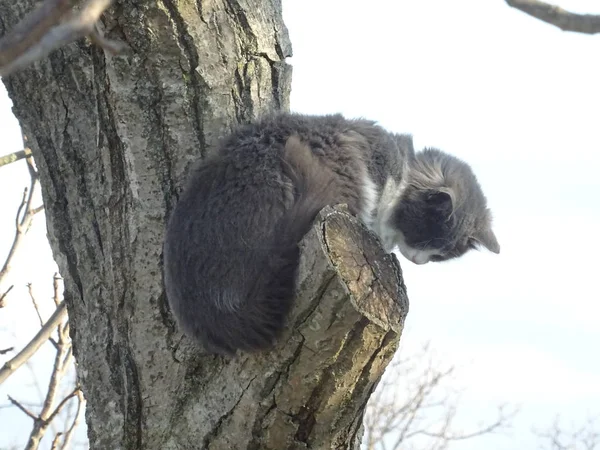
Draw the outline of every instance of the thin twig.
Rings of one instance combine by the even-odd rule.
[[[2,269],[0,271],[0,286],[2,285],[11,269],[11,264],[21,245],[27,232],[28,232],[35,214],[32,204],[35,188],[39,181],[39,176],[34,166],[33,158],[30,156],[26,156],[30,178],[30,187],[24,189],[23,197],[16,214],[15,221],[15,235]]]
[[[37,214],[45,209],[44,205],[40,205],[40,206],[31,209],[31,213],[32,215],[36,215]]]
[[[38,318],[40,324],[40,328],[44,326],[44,322],[40,312],[38,304],[33,293],[32,284],[33,283],[28,283],[27,285],[29,294],[31,299]],[[48,339],[53,345],[56,349],[58,345],[56,341],[50,336]]]
[[[12,285],[1,295],[0,296],[0,308],[4,308],[6,305],[5,298],[14,287],[14,285]]]
[[[62,433],[60,432],[56,434],[52,442],[52,444],[50,450],[58,450],[59,448],[60,439],[62,435]]]
[[[505,0],[508,5],[542,21],[555,26],[565,31],[577,32],[587,34],[593,34],[600,33],[600,15],[584,14],[579,14],[568,11],[554,5],[537,0]]]
[[[60,304],[52,315],[29,343],[13,358],[5,363],[3,367],[0,370],[0,385],[21,366],[33,356],[37,351],[48,339],[66,315],[66,306],[64,302]]]
[[[48,417],[46,420],[46,422],[50,423],[60,412],[69,400],[75,396],[77,396],[76,395],[80,388],[77,386],[72,392],[62,399],[62,400],[54,410]]]
[[[37,449],[44,436],[47,429],[54,419],[71,398],[76,395],[77,388],[61,400],[56,407],[54,405],[56,401],[60,384],[72,362],[72,346],[68,333],[65,332],[68,328],[62,325],[62,321],[59,321],[56,328],[58,333],[57,348],[53,367],[45,399],[40,413],[38,417],[34,422],[25,450],[33,450]],[[64,304],[63,302],[59,307]]]
[[[540,446],[541,449],[548,450],[600,450],[600,432],[598,429],[597,418],[589,417],[585,424],[574,430],[565,430],[560,424],[560,417],[556,416],[553,425],[546,431],[541,432],[534,429],[533,432],[537,437],[547,441],[547,445]]]
[[[14,350],[14,347],[10,347],[5,349],[0,349],[0,355],[4,355]]]
[[[456,415],[458,400],[458,393],[446,386],[453,376],[454,367],[441,368],[432,358],[429,346],[425,345],[419,353],[408,358],[401,359],[395,358],[388,368],[377,389],[370,399],[364,421],[365,429],[365,443],[367,450],[384,449],[396,450],[412,448],[412,443],[419,438],[429,438],[429,446],[423,446],[427,441],[419,440],[419,448],[427,448],[431,450],[445,450],[451,442],[468,439],[495,432],[508,425],[514,414],[505,414],[501,407],[496,419],[465,432],[453,430],[453,423]],[[397,391],[400,383],[406,384],[406,392]]]
[[[28,148],[24,148],[26,149],[22,150],[6,155],[0,157],[0,167],[10,164],[31,155],[31,150]]]
[[[30,298],[32,302],[41,327],[43,327],[44,323],[43,319],[40,313],[38,304],[35,298],[32,287],[32,283],[28,283],[27,285]]]
[[[27,415],[34,420],[37,420],[38,417],[26,408],[19,402],[13,398],[9,395],[8,398],[11,403],[18,408]]]
[[[85,401],[83,395],[82,391],[79,389],[76,394],[78,399],[77,408],[76,412],[70,427],[64,435],[63,443],[61,449],[61,450],[65,450],[69,448],[74,432],[81,420],[83,414]]]
[[[20,33],[20,40],[15,41],[24,43],[16,51],[0,53],[0,56],[4,56],[0,61],[0,76],[6,76],[43,58],[53,51],[82,37],[89,36],[92,41],[106,50],[112,53],[122,50],[124,44],[107,40],[96,30],[96,24],[103,13],[111,4],[111,0],[89,0],[75,13],[69,10],[65,4],[69,0],[46,0],[40,9],[46,11],[43,22],[38,22],[31,32],[33,37]],[[60,4],[61,10],[48,12],[45,8],[47,4],[53,5]],[[0,43],[0,49],[7,46],[2,39]],[[22,33],[25,28],[19,24],[14,28],[19,28]],[[35,12],[39,17],[43,14]]]

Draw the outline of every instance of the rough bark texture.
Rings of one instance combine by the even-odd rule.
[[[291,70],[284,60],[291,51],[278,0],[243,0],[183,1],[166,0],[145,2],[119,1],[102,19],[107,37],[124,41],[131,47],[124,55],[112,57],[85,42],[69,45],[33,67],[4,80],[40,170],[51,245],[65,281],[65,293],[81,384],[88,401],[87,418],[92,449],[244,449],[357,448],[365,403],[397,346],[408,304],[396,258],[384,254],[375,238],[355,219],[343,211],[326,209],[304,241],[298,297],[287,331],[275,351],[229,360],[206,354],[194,347],[175,327],[164,296],[161,274],[161,249],[164,226],[191,161],[210,152],[218,138],[227,133],[235,122],[244,122],[265,111],[288,108]],[[0,0],[0,35],[33,6],[33,1]]]

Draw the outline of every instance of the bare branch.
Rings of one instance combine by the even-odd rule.
[[[23,18],[0,42],[0,67],[5,65],[14,60],[21,54],[34,45],[51,27],[58,23],[61,19],[71,7],[71,0],[46,0],[43,4]]]
[[[10,347],[5,349],[0,349],[0,355],[4,355],[14,350],[14,347]]]
[[[29,283],[27,284],[28,290],[28,292],[32,301],[37,316],[40,324],[40,327],[43,327],[44,323],[43,319],[40,313],[38,304],[33,293],[32,284],[33,283]]]
[[[14,287],[14,285],[12,285],[1,295],[0,296],[0,308],[4,308],[6,305],[5,298]]]
[[[62,302],[49,319],[31,341],[13,358],[5,363],[3,367],[0,370],[0,384],[2,383],[21,366],[35,354],[40,347],[46,342],[58,325],[66,315],[66,305]]]
[[[598,431],[598,418],[589,417],[585,424],[576,428],[572,431],[566,431],[560,424],[560,418],[556,417],[552,425],[547,431],[541,432],[534,430],[534,434],[543,439],[547,443],[540,448],[548,450],[600,450],[600,431]]]
[[[31,209],[31,213],[32,215],[36,215],[37,214],[45,209],[44,205],[40,205],[40,206]]]
[[[21,22],[17,27],[19,31],[14,38],[11,32],[12,41],[4,42],[6,38],[0,41],[0,49],[5,49],[4,53],[0,52],[0,76],[6,76],[43,58],[53,51],[82,37],[87,36],[96,44],[101,46],[107,51],[112,53],[122,50],[124,44],[106,40],[98,31],[95,25],[103,13],[111,4],[111,0],[88,0],[76,14],[70,11],[70,2],[66,0],[46,0],[40,9],[33,13],[35,20],[31,20],[33,27],[23,26]],[[25,32],[30,27],[30,33]],[[27,16],[26,21],[31,17]]]
[[[50,450],[58,450],[59,448],[59,444],[62,433],[61,434],[60,432],[56,434],[52,442],[52,444]]]
[[[0,167],[7,165],[20,160],[26,157],[31,156],[31,151],[29,148],[25,148],[25,149],[6,155],[0,157]]]
[[[50,423],[60,412],[71,398],[75,397],[80,388],[77,386],[70,394],[63,398],[63,399],[54,410],[48,417],[46,420],[46,422]]]
[[[19,409],[27,415],[34,420],[37,420],[37,416],[31,412],[20,403],[9,395],[8,398],[12,405],[16,406]]]
[[[554,5],[537,0],[505,0],[508,5],[542,21],[557,27],[564,31],[579,32],[579,33],[592,34],[600,33],[600,15],[582,14],[573,13]]]
[[[1,286],[10,271],[12,261],[23,242],[24,238],[30,227],[35,214],[32,204],[35,188],[38,183],[39,176],[34,166],[33,159],[31,156],[26,156],[30,177],[30,187],[24,189],[23,197],[15,218],[15,227],[16,229],[14,238],[8,254],[0,273],[0,284]],[[3,300],[6,294],[4,294],[0,299]]]
[[[77,428],[82,418],[85,402],[81,389],[78,389],[76,393],[78,400],[77,409],[72,422],[69,428],[64,435],[63,443],[61,449],[65,450],[69,448],[75,429]]]
[[[517,411],[507,413],[500,406],[496,419],[487,423],[483,423],[467,431],[456,430],[452,427],[457,410],[459,392],[448,386],[454,374],[454,367],[441,367],[432,357],[427,343],[421,351],[407,358],[394,360],[369,401],[365,418],[365,445],[368,450],[383,450],[387,448],[391,450],[410,449],[413,442],[418,443],[417,448],[423,448],[424,441],[418,438],[428,439],[429,444],[426,448],[433,450],[445,450],[452,441],[464,440],[495,432],[509,425]],[[402,385],[406,386],[401,391],[397,388]]]
[[[56,352],[50,377],[39,414],[35,413],[28,409],[21,403],[9,396],[11,405],[19,408],[33,420],[33,424],[25,450],[37,450],[47,431],[56,421],[57,417],[66,409],[67,413],[64,428],[69,428],[64,432],[56,433],[52,441],[52,448],[56,449],[60,448],[66,449],[72,439],[73,431],[79,422],[81,413],[83,397],[77,384],[65,397],[61,392],[61,385],[73,363],[72,343],[69,334],[69,322],[64,320],[66,313],[65,303],[60,302],[60,282],[61,278],[56,272],[53,278],[54,300],[56,309],[52,317],[44,325],[30,283],[28,287],[30,296],[36,310],[42,328],[34,340],[39,343],[43,343],[47,339],[51,340],[50,335],[53,331],[57,330],[57,339],[54,341]],[[27,348],[6,364],[0,371],[0,382],[5,379],[30,357],[35,350],[26,352]],[[70,400],[77,396],[77,412],[74,418],[69,412],[71,404]],[[32,341],[27,347],[33,347]]]
[[[449,425],[438,432],[423,431],[421,434],[427,436],[445,440],[448,441],[454,441],[465,440],[495,432],[502,428],[505,428],[515,416],[519,412],[517,408],[509,412],[505,412],[505,406],[499,406],[496,420],[486,425],[481,426],[481,427],[471,431],[458,433],[449,430],[450,421],[446,424]]]
[[[56,326],[58,334],[57,348],[53,367],[45,399],[40,413],[38,417],[34,422],[32,430],[27,444],[25,450],[33,450],[37,449],[45,434],[48,427],[70,399],[74,397],[79,389],[78,386],[68,395],[61,400],[56,407],[54,405],[56,401],[60,384],[66,372],[72,361],[72,345],[68,335],[67,326],[63,326],[60,320]],[[62,302],[58,307],[65,305]]]
[[[32,286],[34,286],[30,283],[26,286],[28,287],[28,291],[38,318],[40,324],[40,328],[44,326],[44,322],[42,317],[40,313],[38,304],[33,293],[33,289]],[[50,336],[48,339],[53,345],[56,349],[58,345],[56,341]],[[58,306],[58,304],[55,305]]]

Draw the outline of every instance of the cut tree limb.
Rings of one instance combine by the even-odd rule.
[[[304,239],[296,303],[290,318],[288,330],[274,351],[250,355],[241,355],[231,360],[219,359],[218,370],[201,370],[181,388],[201,390],[202,404],[193,401],[184,403],[178,409],[178,416],[172,418],[173,432],[163,448],[186,448],[179,436],[192,425],[205,449],[251,449],[273,450],[311,448],[316,449],[358,449],[361,436],[362,417],[369,397],[397,348],[408,306],[400,268],[395,256],[385,253],[376,238],[354,217],[338,208],[326,208],[319,215],[314,226]],[[205,366],[202,361],[213,360],[213,355],[199,357],[198,366]],[[228,386],[227,396],[218,386]],[[191,348],[188,357],[197,357]]]
[[[564,31],[579,32],[579,33],[592,34],[600,33],[600,15],[584,14],[573,13],[551,4],[537,0],[505,0],[508,5],[542,21],[555,26]]]

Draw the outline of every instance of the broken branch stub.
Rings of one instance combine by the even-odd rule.
[[[186,366],[196,357],[195,389],[205,391],[196,398],[205,398],[202,405],[192,402],[182,406],[182,420],[174,421],[175,427],[166,448],[175,448],[179,445],[177,428],[193,422],[206,449],[256,449],[271,450],[294,449],[359,449],[362,432],[362,418],[369,397],[395,353],[408,309],[408,302],[400,268],[395,256],[385,253],[376,237],[342,207],[326,207],[318,216],[312,228],[303,240],[296,301],[286,330],[273,351],[255,354],[241,354],[232,359],[223,358],[219,368],[214,368],[214,356],[197,353],[189,343],[180,346],[179,357],[188,360]],[[218,385],[228,386],[225,390],[214,388]]]

